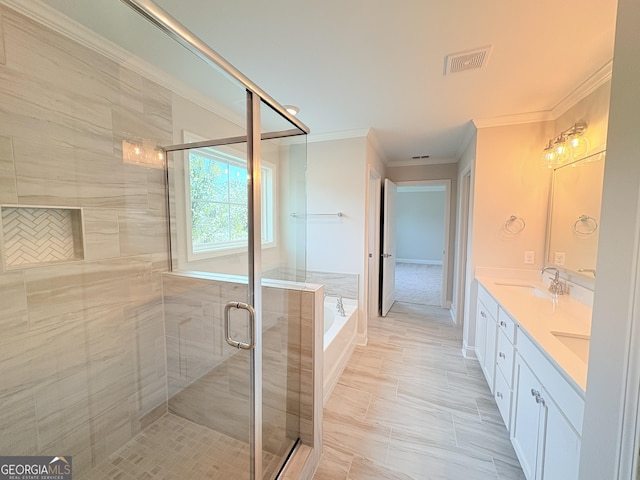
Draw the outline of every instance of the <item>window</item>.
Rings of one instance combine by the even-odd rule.
[[[189,221],[187,227],[190,240],[190,256],[205,257],[245,250],[248,237],[248,203],[247,180],[248,174],[245,160],[213,148],[190,150],[186,161],[185,178],[188,184],[186,189],[187,193]],[[262,241],[263,247],[274,242],[273,233],[273,167],[263,165],[261,169],[262,179]]]

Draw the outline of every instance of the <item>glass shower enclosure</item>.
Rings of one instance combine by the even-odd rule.
[[[28,2],[0,0],[0,253],[0,404],[0,455],[66,455],[73,459],[74,478],[196,478],[275,479],[305,431],[301,400],[305,309],[301,301],[306,273],[306,137],[308,128],[151,0],[46,0],[37,9]]]

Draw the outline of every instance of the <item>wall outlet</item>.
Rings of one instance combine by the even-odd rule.
[[[533,251],[525,251],[524,254],[524,264],[534,264],[535,262],[535,252]]]
[[[564,252],[554,252],[554,264],[555,264],[560,266],[565,264],[566,257],[566,253]]]

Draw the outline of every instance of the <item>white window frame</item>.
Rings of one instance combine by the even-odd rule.
[[[190,160],[190,150],[186,150],[183,157],[185,216],[185,225],[187,258],[189,262],[230,255],[245,253],[247,249],[247,241],[238,241],[214,244],[210,244],[210,248],[202,248],[194,249],[192,232],[191,195]],[[263,249],[276,247],[276,226],[277,216],[275,211],[276,207],[276,193],[277,166],[273,163],[261,160],[262,168],[262,228],[261,237]],[[217,147],[207,147],[199,149],[219,161],[245,168],[247,167],[247,160],[224,151]],[[184,135],[185,143],[205,141],[206,139],[185,130]]]

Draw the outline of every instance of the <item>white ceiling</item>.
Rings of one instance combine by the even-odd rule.
[[[430,155],[432,159],[457,159],[470,120],[551,110],[576,88],[612,59],[617,0],[614,0],[299,0],[156,0],[166,9],[278,101],[300,106],[299,118],[310,127],[312,135],[373,129],[389,163],[410,160],[413,156]],[[479,70],[444,75],[445,57],[450,54],[489,45],[494,47],[487,65]]]
[[[301,110],[298,116],[316,136],[356,136],[373,128],[378,145],[389,164],[408,162],[415,156],[431,155],[426,163],[457,160],[473,120],[551,111],[572,92],[612,59],[617,0],[269,0],[154,0],[280,103],[297,105]],[[446,55],[491,45],[492,54],[483,69],[444,75]]]

